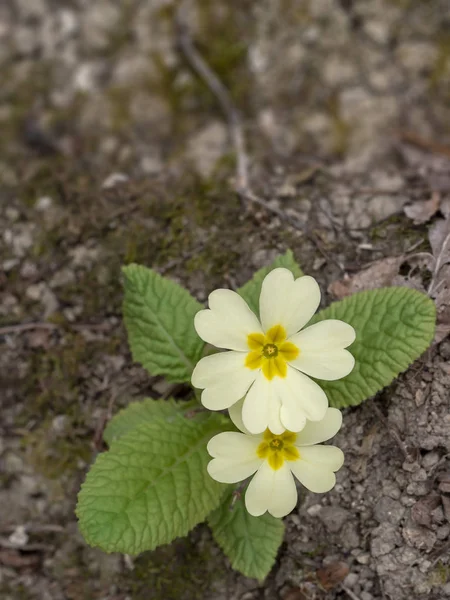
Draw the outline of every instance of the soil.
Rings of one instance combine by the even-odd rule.
[[[286,536],[273,570],[263,584],[233,572],[205,526],[199,526],[186,539],[138,557],[105,554],[86,545],[77,530],[74,507],[81,480],[102,446],[101,432],[107,418],[136,398],[186,395],[186,389],[150,376],[131,360],[121,319],[121,265],[137,261],[185,285],[202,303],[215,287],[235,288],[289,247],[305,272],[319,279],[325,306],[338,295],[336,282],[346,281],[376,261],[391,259],[402,277],[406,266],[395,257],[429,251],[428,229],[445,214],[439,208],[450,198],[450,44],[447,2],[411,0],[313,0],[240,1],[192,0],[186,3],[186,15],[196,47],[227,86],[243,120],[253,189],[267,206],[241,201],[233,191],[235,157],[218,101],[192,71],[176,45],[175,3],[168,0],[116,2],[112,0],[7,0],[0,5],[0,344],[1,402],[0,449],[0,597],[5,600],[195,600],[346,600],[440,600],[450,596],[450,341],[444,337],[381,395],[345,412],[344,427],[335,440],[347,456],[334,491],[324,495],[302,493],[297,509],[286,518]],[[426,217],[417,218],[417,202],[428,202]]]

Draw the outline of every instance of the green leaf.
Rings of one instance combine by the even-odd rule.
[[[79,494],[76,512],[81,532],[88,543],[109,552],[136,554],[170,542],[176,537],[185,535],[219,505],[226,488],[225,484],[219,484],[208,475],[206,465],[210,459],[205,446],[213,435],[223,430],[222,421],[219,415],[209,415],[206,421],[194,421],[178,416],[171,422],[157,419],[144,423],[126,434],[113,443],[109,451],[100,455],[89,472]]]
[[[140,363],[153,375],[165,375],[168,380],[178,382],[190,381],[192,370],[201,356],[204,344],[195,331],[193,323],[195,314],[203,308],[186,290],[174,282],[143,266],[133,264],[123,268],[125,279],[125,296],[123,312],[133,359]]]
[[[287,250],[285,254],[278,256],[271,265],[262,268],[255,273],[251,280],[250,280],[240,288],[237,291],[246,301],[253,312],[259,317],[259,298],[263,281],[267,274],[278,267],[283,267],[288,269],[293,273],[295,278],[302,276],[303,274],[293,255],[292,250]]]
[[[208,518],[208,523],[218,544],[230,560],[233,568],[246,576],[262,580],[267,576],[275,561],[278,550],[282,542],[284,533],[284,526],[282,520],[271,516],[267,513],[260,517],[251,516],[246,510],[243,500],[238,500],[231,509],[232,490],[230,490],[221,506],[214,511]]]
[[[183,405],[171,399],[167,400],[155,400],[150,398],[137,402],[133,402],[123,409],[112,418],[105,429],[103,436],[106,443],[110,446],[112,442],[147,421],[151,421],[155,419],[162,419],[169,422],[177,418]]]
[[[330,405],[339,408],[359,404],[388,385],[429,347],[434,335],[436,315],[435,305],[427,296],[417,291],[403,287],[392,287],[360,292],[333,304],[316,315],[309,324],[326,319],[339,319],[352,325],[356,332],[356,340],[349,348],[356,361],[353,371],[345,378],[335,381],[319,381],[320,385],[325,391],[329,399]]]

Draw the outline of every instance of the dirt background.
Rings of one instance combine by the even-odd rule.
[[[233,573],[205,526],[198,526],[187,539],[137,558],[108,555],[86,546],[78,532],[73,510],[79,485],[101,444],[101,431],[106,419],[134,398],[187,395],[183,386],[170,387],[131,362],[121,321],[120,265],[137,260],[184,284],[202,302],[215,286],[237,287],[286,248],[291,248],[305,271],[320,280],[325,305],[349,289],[398,283],[428,288],[433,272],[404,257],[430,257],[429,230],[446,221],[450,184],[450,16],[446,0],[303,0],[195,0],[186,3],[186,17],[196,47],[225,83],[242,116],[250,163],[250,185],[267,206],[241,200],[233,192],[235,157],[218,103],[178,51],[174,23],[176,5],[169,0],[3,0],[0,4],[0,373],[0,597],[4,600],[197,600],[338,600],[439,600],[450,596],[449,341],[444,338],[380,396],[346,412],[345,425],[335,441],[347,455],[335,489],[327,495],[302,494],[299,506],[286,520],[287,533],[275,567],[263,585]]]

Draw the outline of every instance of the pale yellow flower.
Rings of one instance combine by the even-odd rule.
[[[305,276],[295,280],[291,272],[283,267],[270,272],[263,281],[260,298],[260,321],[237,292],[224,289],[216,290],[209,295],[209,308],[201,311],[195,316],[195,328],[202,339],[215,346],[230,350],[202,358],[196,366],[192,375],[192,385],[203,390],[201,400],[204,406],[212,411],[230,408],[239,400],[245,397],[242,409],[242,420],[251,433],[262,433],[267,427],[277,435],[286,430],[294,432],[301,431],[307,420],[316,421],[324,418],[328,405],[327,397],[320,385],[311,379],[335,380],[347,376],[354,367],[354,358],[345,348],[355,340],[354,328],[339,320],[325,320],[301,330],[310,320],[320,304],[320,289],[314,278]]]
[[[209,442],[207,448],[209,453],[213,458],[208,465],[208,472],[212,478],[223,483],[237,483],[253,475],[245,494],[245,504],[248,512],[254,516],[260,516],[267,511],[275,517],[283,517],[293,510],[297,502],[297,489],[293,475],[309,490],[318,493],[328,492],[336,483],[335,472],[342,466],[344,459],[343,453],[338,447],[318,444],[333,437],[341,427],[342,417],[340,411],[334,408],[328,408],[323,420],[314,422],[308,421],[300,433],[287,431],[278,435],[266,430],[264,434],[252,435],[247,433],[225,432],[216,435]]]

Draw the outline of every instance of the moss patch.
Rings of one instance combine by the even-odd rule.
[[[212,556],[209,548],[202,548],[199,544],[195,544],[188,538],[174,541],[170,546],[163,546],[150,553],[145,553],[136,559],[135,568],[129,579],[133,600],[201,600],[214,593],[216,586],[226,575],[226,569],[220,558]]]

